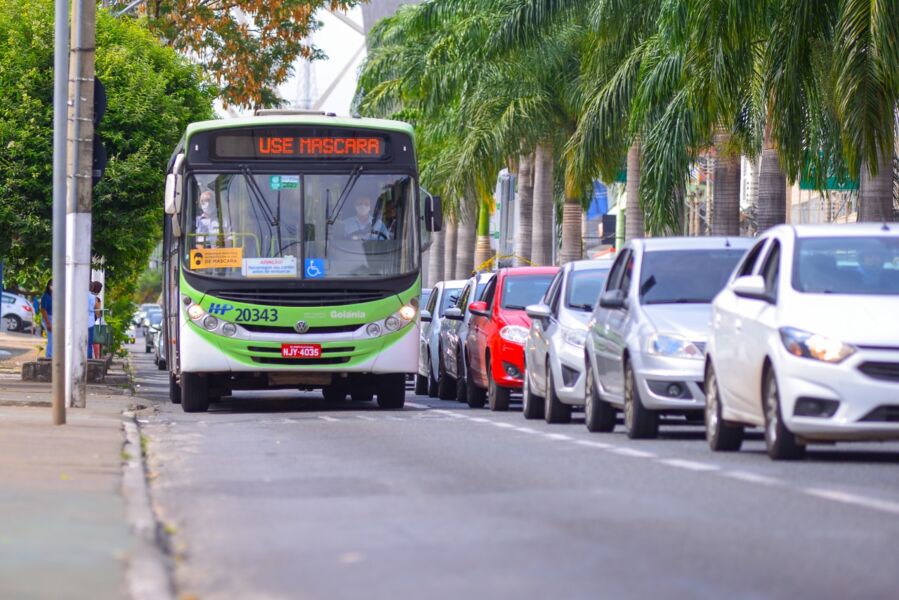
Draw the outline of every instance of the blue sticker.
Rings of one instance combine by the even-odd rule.
[[[211,303],[207,312],[210,314],[215,314],[224,315],[234,309],[233,305],[221,303]]]
[[[312,279],[323,278],[325,275],[325,263],[324,259],[318,258],[307,258],[305,261],[304,271],[306,279]]]

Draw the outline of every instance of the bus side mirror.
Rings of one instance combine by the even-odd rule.
[[[171,215],[176,214],[175,199],[176,177],[174,173],[169,173],[166,177],[164,200],[164,209],[166,214]]]
[[[165,213],[173,215],[181,212],[181,194],[180,190],[182,183],[181,171],[184,161],[184,153],[179,153],[175,159],[171,171],[166,177],[165,194],[164,198]]]
[[[443,223],[442,204],[442,199],[438,196],[433,196],[429,195],[426,202],[425,209],[426,224],[428,231],[435,232],[441,231]]]

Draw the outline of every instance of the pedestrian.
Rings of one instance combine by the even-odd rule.
[[[102,301],[100,295],[101,291],[102,293],[103,284],[97,281],[91,282],[91,291],[96,298],[94,314],[95,318],[95,327],[103,324]],[[93,343],[93,356],[96,358],[102,358],[101,353],[101,345],[98,343]]]
[[[40,302],[40,309],[42,324],[47,333],[46,358],[52,358],[52,278],[47,283]]]
[[[40,314],[40,297],[35,293],[32,297],[33,328],[34,335],[43,336],[43,326]]]
[[[88,360],[94,358],[94,346],[93,342],[94,332],[94,328],[96,321],[97,297],[93,291],[95,282],[91,282],[89,286],[88,303],[88,335],[87,356]]]

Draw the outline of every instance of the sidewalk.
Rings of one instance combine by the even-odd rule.
[[[122,414],[135,400],[123,390],[92,386],[88,388],[87,409],[67,409],[67,426],[51,425],[50,384],[18,381],[10,374],[0,374],[0,598],[122,598],[127,596],[125,576],[126,562],[135,545],[135,539],[126,519],[126,507],[122,492],[123,435]],[[10,361],[0,362],[0,373]]]

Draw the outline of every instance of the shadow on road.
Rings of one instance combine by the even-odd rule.
[[[233,396],[224,397],[221,401],[211,404],[209,413],[306,413],[349,412],[412,412],[426,410],[407,406],[401,411],[384,411],[378,407],[376,401],[358,402],[347,400],[341,402],[327,401],[318,394],[302,394],[298,392],[285,391],[251,391],[239,393]]]

